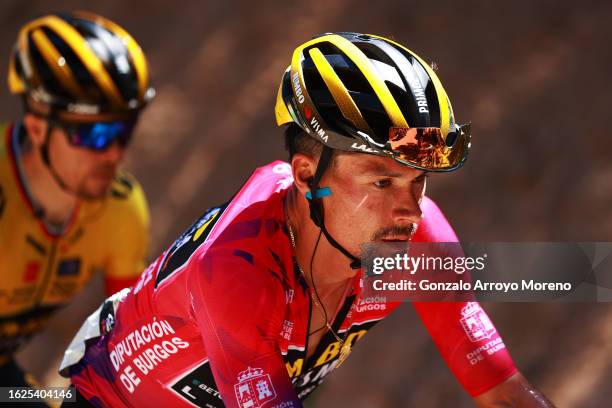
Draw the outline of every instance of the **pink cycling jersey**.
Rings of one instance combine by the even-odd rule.
[[[67,353],[62,367],[81,394],[96,406],[129,406],[278,407],[296,407],[337,366],[341,343],[329,332],[324,335],[311,357],[307,358],[307,334],[312,308],[308,287],[297,267],[285,224],[284,199],[292,181],[289,164],[277,161],[257,170],[229,203],[208,210],[155,261],[145,270],[137,284],[113,296],[88,319],[80,333],[90,332],[79,355],[76,337]],[[412,303],[447,364],[465,389],[474,396],[495,386],[513,374],[516,369],[501,339],[485,313],[476,302]],[[400,303],[386,301],[384,297],[366,298],[360,296],[362,277],[358,273],[331,328],[352,348],[370,328],[393,311]],[[457,242],[457,237],[439,209],[429,198],[420,203],[424,217],[413,239],[422,242]]]

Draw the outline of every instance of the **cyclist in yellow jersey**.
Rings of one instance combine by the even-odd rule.
[[[25,375],[12,358],[15,351],[33,334],[41,330],[52,313],[71,299],[97,271],[104,273],[107,292],[112,293],[132,284],[143,269],[148,243],[148,210],[143,192],[133,177],[117,170],[141,110],[155,95],[149,84],[147,61],[139,46],[129,34],[116,24],[95,14],[80,12],[44,16],[26,24],[21,30],[9,62],[8,83],[10,92],[21,96],[25,113],[18,121],[0,126],[0,274],[0,386],[26,386]]]

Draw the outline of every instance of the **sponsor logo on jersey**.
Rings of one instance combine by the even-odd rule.
[[[285,291],[286,299],[286,304],[289,304],[293,302],[294,294],[294,289],[289,289]]]
[[[256,408],[263,407],[264,404],[276,397],[276,393],[274,389],[269,375],[265,373],[263,369],[249,367],[238,374],[238,382],[234,386],[235,394],[240,408]]]
[[[286,340],[290,340],[291,339],[291,335],[293,331],[294,325],[294,323],[288,320],[285,320],[282,327],[281,332],[281,337]]]
[[[193,225],[182,234],[164,254],[162,262],[155,262],[155,266],[159,264],[159,268],[155,282],[156,287],[175,272],[181,269],[200,245],[204,243],[216,223],[220,218],[223,212],[229,204],[229,202],[221,206],[208,209],[203,216],[198,219]]]
[[[30,283],[35,282],[38,278],[40,272],[41,266],[40,262],[35,261],[31,261],[26,264],[25,269],[23,276],[23,283]]]
[[[482,340],[491,338],[496,332],[495,328],[486,314],[477,302],[468,302],[466,306],[462,308],[461,312],[462,316],[460,320],[462,327],[472,342],[477,342]]]
[[[57,274],[60,276],[74,276],[79,274],[81,265],[81,258],[72,258],[66,259],[61,261],[58,266],[58,270]]]
[[[127,174],[123,173],[119,173],[116,177],[112,185],[111,190],[111,195],[116,198],[122,199],[126,199],[131,193],[134,187],[133,181],[131,179]]]
[[[196,406],[210,408],[223,406],[220,393],[217,388],[208,359],[196,368],[187,373],[181,375],[177,381],[170,385],[170,389],[175,392],[180,396]]]
[[[310,357],[308,361],[315,361],[312,366],[306,367],[305,362],[305,347],[288,346],[285,364],[288,374],[291,379],[299,398],[303,398],[309,394],[322,382],[325,377],[339,365],[339,359],[343,344],[335,339],[330,333],[321,339],[321,343],[317,347],[321,352]],[[370,322],[365,325],[366,328],[354,330],[349,330],[348,334],[339,333],[345,343],[352,348],[367,332],[377,322]]]
[[[386,298],[385,296],[376,296],[372,297],[367,297],[359,300],[354,305],[350,308],[358,313],[370,311],[383,311],[387,309]]]

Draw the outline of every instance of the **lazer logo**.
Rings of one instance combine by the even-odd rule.
[[[299,75],[297,72],[293,74],[292,79],[295,94],[297,99],[300,104],[303,104],[305,99],[303,95],[302,90],[300,84]]]
[[[421,85],[419,84],[413,84],[414,91],[414,95],[416,99],[417,103],[417,105],[419,108],[419,113],[429,113],[427,101],[424,91]]]
[[[373,149],[369,147],[364,144],[358,145],[357,143],[353,143],[351,146],[351,148],[363,151],[363,152],[372,153],[378,153],[379,151],[375,149]]]
[[[310,124],[315,132],[320,138],[326,142],[328,141],[328,136],[320,125],[316,118],[313,116],[310,122]]]

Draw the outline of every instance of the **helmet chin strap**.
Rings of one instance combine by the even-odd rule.
[[[50,135],[52,130],[52,126],[48,124],[45,135],[44,141],[42,145],[39,150],[42,160],[45,165],[49,171],[55,181],[62,190],[67,193],[78,197],[80,196],[77,193],[69,188],[54,168],[51,163],[49,153],[49,143]]]
[[[330,244],[344,255],[351,260],[350,267],[353,269],[359,269],[361,266],[361,260],[352,254],[335,240],[328,231],[325,226],[324,219],[324,212],[322,198],[331,194],[330,188],[320,188],[319,183],[324,173],[328,167],[334,150],[324,145],[313,179],[309,181],[310,192],[305,195],[309,204],[310,216],[313,221],[321,230]]]

